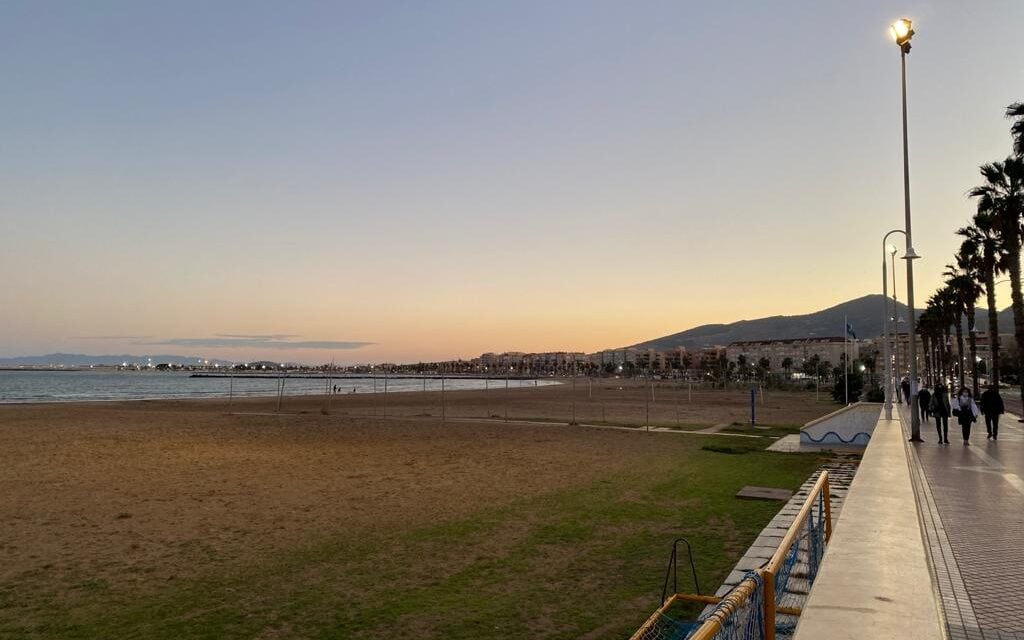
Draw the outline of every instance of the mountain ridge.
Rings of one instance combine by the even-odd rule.
[[[814,337],[842,337],[844,333],[843,321],[845,317],[858,338],[873,338],[881,335],[883,319],[883,296],[879,294],[870,294],[814,312],[790,316],[778,315],[729,323],[718,323],[701,325],[676,333],[635,344],[631,348],[667,351],[679,347],[695,349],[726,345],[740,341],[787,339]],[[1000,332],[1012,331],[1012,312],[1010,308],[999,311],[999,324]],[[976,310],[976,325],[981,332],[985,332],[988,326],[987,309],[983,305]],[[897,302],[897,316],[905,320],[908,315],[908,307],[901,302]],[[905,331],[906,324],[901,324],[901,330]]]

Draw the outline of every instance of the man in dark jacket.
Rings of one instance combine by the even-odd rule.
[[[904,377],[901,381],[900,386],[904,402],[908,405],[912,404],[911,403],[911,387],[910,382],[908,378]]]
[[[990,439],[997,440],[999,417],[1005,410],[1003,401],[998,391],[994,385],[990,385],[988,389],[981,394],[979,406],[981,412],[985,417],[987,434]]]
[[[929,420],[931,416],[930,411],[930,405],[931,393],[927,388],[922,386],[918,394],[919,407],[921,420],[925,421]]]

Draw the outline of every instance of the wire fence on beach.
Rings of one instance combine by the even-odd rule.
[[[638,380],[581,377],[565,379],[421,377],[417,378],[378,376],[370,378],[325,379],[317,401],[319,410],[324,414],[389,419],[431,418],[444,421],[471,420],[573,424],[638,428],[690,430],[708,428],[707,404],[721,401],[724,394],[733,397],[732,411],[717,420],[727,420],[723,426],[752,424],[755,415],[765,404],[772,392],[756,387],[724,392],[709,385],[680,380]],[[287,413],[299,409],[308,411],[310,399],[289,396],[292,380],[285,375],[279,379],[273,410]]]

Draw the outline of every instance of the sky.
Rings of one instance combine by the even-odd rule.
[[[494,351],[594,350],[628,345],[702,324],[813,311],[881,290],[881,236],[903,224],[899,51],[886,30],[894,18],[909,16],[917,31],[908,61],[911,189],[918,307],[935,288],[974,207],[964,194],[979,181],[977,165],[1006,157],[1011,147],[1004,107],[1024,98],[1024,2],[1008,1],[646,2],[110,2],[3,2],[0,7],[0,299],[0,357],[48,353],[174,353],[204,357],[350,363],[449,359]]]

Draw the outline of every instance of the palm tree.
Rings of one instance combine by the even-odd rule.
[[[958,387],[962,389],[965,385],[965,369],[963,327],[963,317],[966,312],[965,298],[959,290],[963,283],[958,277],[947,272],[947,278],[945,286],[941,291],[942,296],[945,297],[948,311],[948,319],[953,326],[956,338],[957,352],[956,367],[957,371]]]
[[[928,304],[918,317],[917,322],[917,335],[921,336],[924,357],[925,375],[928,386],[933,386],[937,377],[936,371],[937,361],[935,350],[939,341],[937,335],[938,334],[937,313],[936,308]]]
[[[1010,276],[1012,305],[1014,320],[1014,330],[1017,347],[1018,370],[1024,370],[1024,309],[1024,294],[1021,289],[1021,219],[1024,214],[1024,156],[1012,156],[1003,161],[984,165],[980,168],[985,183],[971,190],[968,195],[978,199],[978,212],[993,216],[993,224],[1006,256],[1006,265]],[[1024,402],[1024,374],[1019,378],[1021,398]]]
[[[1016,120],[1011,126],[1011,134],[1014,139],[1014,152],[1018,155],[1024,155],[1024,102],[1017,102],[1008,107],[1006,113],[1007,117]]]
[[[1005,270],[1005,260],[1000,239],[994,225],[994,216],[979,211],[973,219],[973,224],[958,230],[956,233],[966,238],[960,249],[971,241],[980,258],[977,265],[980,272],[980,279],[986,294],[988,318],[988,334],[992,365],[989,374],[990,383],[998,387],[1000,376],[999,354],[1000,346],[998,319],[998,311],[995,292],[995,281],[997,276]]]
[[[940,380],[944,382],[953,378],[952,363],[950,344],[950,327],[955,321],[955,306],[949,292],[948,288],[941,288],[928,299],[928,305],[934,309],[935,337],[939,353],[938,357],[939,363]]]
[[[979,397],[979,388],[975,318],[976,302],[982,291],[979,281],[981,269],[978,248],[970,239],[964,241],[955,255],[956,265],[947,265],[947,283],[958,306],[967,319],[969,354],[972,376],[972,389],[975,398]],[[960,378],[962,387],[964,378],[962,343],[962,324],[958,316],[956,325],[961,367]]]

